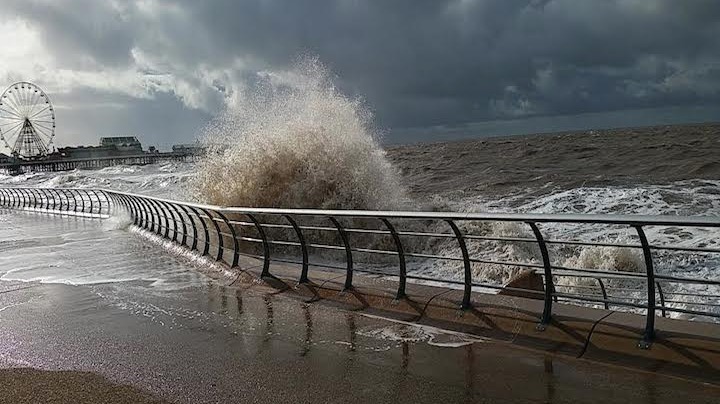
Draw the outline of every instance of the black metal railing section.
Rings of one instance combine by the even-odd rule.
[[[439,282],[463,289],[461,309],[471,309],[473,292],[501,291],[544,300],[544,309],[537,328],[543,329],[552,322],[553,305],[557,302],[577,302],[610,310],[630,310],[645,313],[644,335],[638,346],[648,347],[655,336],[655,319],[657,315],[717,321],[720,317],[720,280],[712,278],[720,258],[720,218],[708,217],[417,212],[256,208],[226,207],[184,202],[100,189],[0,188],[0,205],[24,210],[103,218],[124,213],[134,225],[236,268],[244,257],[260,259],[263,276],[271,276],[271,262],[297,265],[299,283],[310,282],[312,268],[341,271],[346,289],[353,288],[353,273],[360,272],[398,278],[396,299],[405,299],[408,282]],[[651,242],[646,233],[666,235],[679,241],[673,246]],[[698,245],[686,245],[688,230],[704,232]],[[521,274],[527,279],[538,279],[539,284],[508,282],[509,274]],[[612,233],[592,231],[597,228],[612,229]],[[607,233],[614,235],[620,241],[608,241]]]

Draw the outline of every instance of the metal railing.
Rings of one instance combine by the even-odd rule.
[[[655,336],[655,315],[667,316],[671,313],[714,319],[720,319],[720,280],[673,275],[668,271],[656,271],[661,254],[711,263],[713,257],[720,258],[720,247],[651,244],[646,234],[648,228],[685,229],[691,228],[720,229],[720,219],[713,217],[639,216],[621,215],[575,215],[327,210],[224,207],[184,202],[101,189],[0,188],[0,205],[20,209],[105,218],[122,209],[136,226],[234,267],[239,265],[241,257],[262,259],[262,276],[271,276],[271,262],[299,265],[299,283],[309,282],[311,267],[342,271],[345,289],[353,288],[353,273],[360,272],[398,278],[396,299],[405,299],[408,280],[456,285],[463,289],[461,309],[472,308],[472,292],[491,289],[520,293],[544,300],[543,311],[538,327],[541,331],[551,322],[554,302],[578,302],[603,308],[643,311],[645,315],[644,334],[638,346],[647,348]],[[639,251],[640,271],[576,267],[558,263],[565,250],[579,251],[586,248],[612,248]],[[545,226],[604,226],[632,231],[629,243],[560,238],[573,231],[549,230]],[[523,270],[535,273],[542,278],[542,288],[510,287],[503,283],[480,279],[476,272],[488,266],[496,269]],[[478,223],[513,223],[528,230],[510,236],[489,231]],[[526,245],[527,259],[497,258],[498,245]],[[457,263],[458,276],[449,278],[426,273],[439,263]],[[435,253],[454,249],[460,254]]]

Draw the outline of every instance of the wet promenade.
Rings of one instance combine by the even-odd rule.
[[[198,271],[198,263],[157,246],[130,232],[92,220],[3,211],[0,220],[0,366],[5,369],[32,368],[40,370],[0,371],[0,384],[19,387],[5,390],[0,402],[44,401],[50,394],[60,402],[82,399],[100,402],[342,402],[490,402],[715,403],[720,395],[719,388],[680,379],[525,349],[464,334],[381,318],[283,294],[257,283],[234,282],[234,277]],[[46,373],[60,369],[75,373]]]

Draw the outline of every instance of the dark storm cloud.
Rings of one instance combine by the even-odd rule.
[[[720,102],[720,4],[715,0],[584,0],[462,0],[448,1],[426,0],[370,1],[350,0],[324,1],[235,0],[126,3],[84,0],[58,2],[10,0],[2,13],[18,15],[36,24],[55,57],[72,67],[88,61],[106,66],[133,66],[137,52],[162,60],[160,73],[186,77],[187,85],[212,87],[208,94],[233,92],[257,69],[287,67],[300,53],[314,53],[339,75],[339,85],[347,92],[364,96],[376,112],[380,125],[390,127],[434,125],[542,115],[573,114],[624,109],[685,105],[689,106]],[[206,82],[189,78],[200,65],[231,71]],[[242,68],[232,67],[237,59],[244,60]]]

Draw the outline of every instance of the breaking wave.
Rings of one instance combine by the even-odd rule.
[[[372,115],[362,101],[345,96],[334,85],[330,72],[314,58],[303,58],[289,71],[264,73],[256,86],[211,123],[204,131],[204,141],[209,150],[206,158],[199,163],[191,185],[195,199],[208,203],[231,206],[343,209],[398,209],[406,199],[397,171],[388,160],[378,142],[379,135],[372,127]]]

